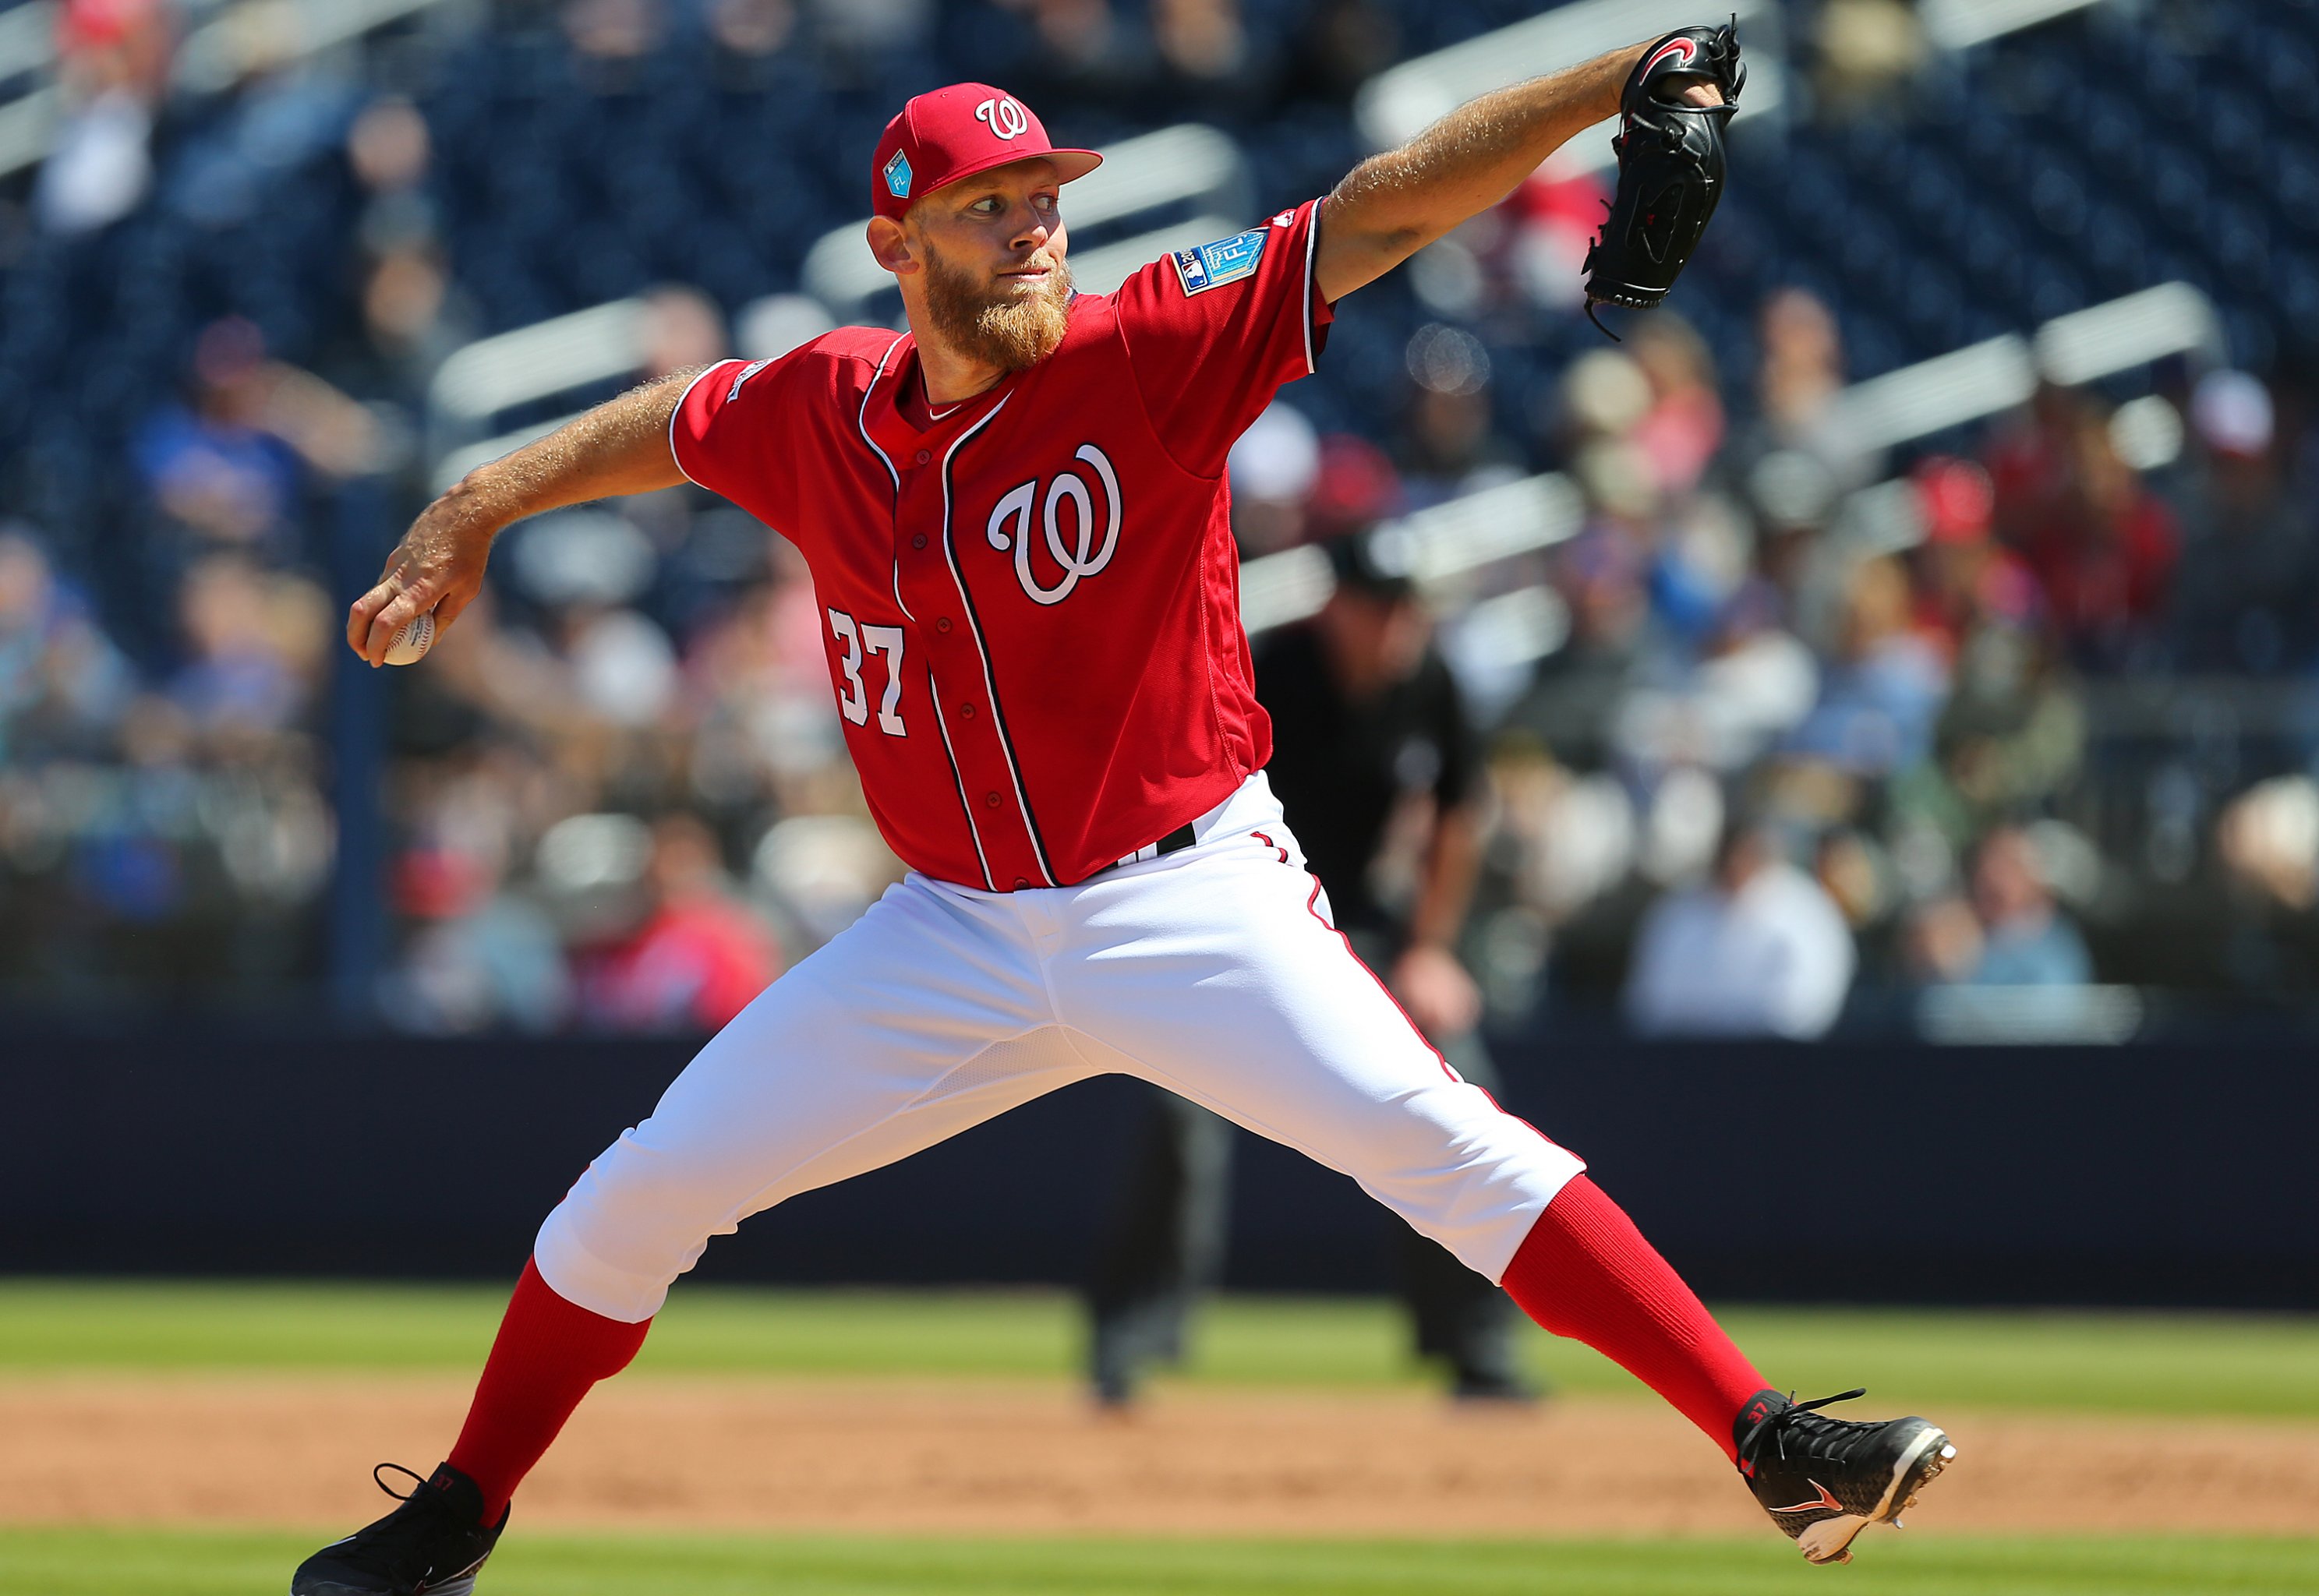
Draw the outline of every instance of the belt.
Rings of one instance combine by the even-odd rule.
[[[1093,872],[1098,874],[1130,864],[1169,855],[1194,846],[1196,841],[1194,824],[1187,823],[1159,840]]]

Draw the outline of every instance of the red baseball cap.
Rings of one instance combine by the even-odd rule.
[[[1946,456],[1932,456],[1920,463],[1913,473],[1927,542],[1937,544],[1978,542],[1990,532],[1994,508],[1993,488],[1988,473],[1977,463]]]
[[[1053,148],[1040,120],[1015,96],[987,84],[963,82],[911,98],[887,126],[873,156],[872,194],[875,213],[899,221],[914,200],[951,183],[1008,163],[1039,157],[1053,161],[1063,183],[1083,176],[1101,163],[1102,156],[1089,149]]]

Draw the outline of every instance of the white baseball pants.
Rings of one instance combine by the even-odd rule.
[[[545,1281],[567,1301],[622,1322],[649,1319],[713,1237],[790,1196],[891,1163],[1061,1086],[1100,1072],[1128,1073],[1166,1087],[1342,1173],[1487,1278],[1499,1280],[1538,1215],[1583,1163],[1450,1071],[1329,923],[1328,907],[1260,772],[1196,825],[1194,847],[1108,870],[1075,887],[993,894],[914,875],[889,890],[853,925],[776,981],[704,1048],[670,1086],[653,1114],[597,1159],[538,1232],[535,1258]]]

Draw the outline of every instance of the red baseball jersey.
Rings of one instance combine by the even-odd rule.
[[[1270,725],[1253,691],[1224,470],[1229,447],[1284,383],[1311,372],[1331,314],[1313,286],[1317,200],[1230,239],[1162,257],[1109,295],[1078,294],[1056,352],[976,397],[936,412],[926,407],[913,338],[886,330],[844,328],[773,361],[713,365],[690,386],[672,420],[672,448],[686,476],[737,504],[797,544],[811,570],[847,742],[876,822],[898,857],[926,875],[990,890],[1071,884],[1135,852],[1218,804],[1270,757]]]

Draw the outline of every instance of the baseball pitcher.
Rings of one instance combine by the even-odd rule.
[[[909,329],[841,329],[773,361],[726,362],[639,388],[465,479],[421,514],[348,618],[348,644],[375,665],[402,626],[425,613],[449,627],[478,591],[494,535],[553,507],[696,482],[792,539],[811,566],[836,706],[876,823],[911,871],[853,926],[762,992],[589,1168],[541,1228],[448,1458],[381,1519],[305,1561],[292,1596],[465,1596],[505,1528],[515,1491],[590,1388],[629,1363],[671,1286],[713,1238],[788,1197],[892,1162],[1060,1086],[1102,1071],[1135,1075],[1340,1170],[1556,1332],[1585,1341],[1649,1384],[1723,1448],[1776,1523],[1816,1562],[1840,1561],[1864,1524],[1897,1519],[1954,1450],[1927,1420],[1837,1421],[1772,1389],[1572,1154],[1457,1077],[1349,950],[1265,779],[1271,727],[1252,690],[1223,471],[1229,447],[1280,387],[1315,368],[1337,302],[1505,195],[1569,136],[1623,110],[1629,149],[1669,106],[1717,107],[1739,83],[1730,32],[1702,27],[1482,97],[1352,171],[1331,194],[1143,267],[1111,296],[1071,290],[1065,194],[1101,157],[1052,145],[1037,116],[998,87],[963,83],[913,98],[889,124],[871,160],[869,247],[899,285]],[[1659,145],[1629,237],[1653,273],[1596,260],[1603,284],[1672,281],[1659,208],[1697,201]]]

